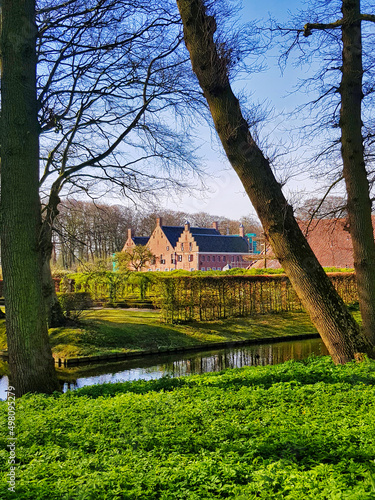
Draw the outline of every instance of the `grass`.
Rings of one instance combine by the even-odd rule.
[[[54,354],[60,357],[72,357],[105,354],[114,352],[139,351],[150,349],[166,349],[188,347],[199,345],[203,347],[217,342],[227,342],[252,339],[261,339],[267,337],[280,337],[300,334],[317,333],[305,313],[294,313],[259,316],[252,318],[239,318],[230,320],[173,325],[160,323],[159,311],[132,311],[121,309],[105,309],[86,312],[81,324],[81,328],[58,328],[50,331],[50,339]]]
[[[318,333],[306,314],[301,312],[260,315],[248,318],[239,318],[206,322],[169,325],[160,322],[160,313],[156,311],[133,310],[123,309],[102,309],[86,311],[78,327],[67,327],[50,329],[50,341],[53,353],[57,357],[64,358],[97,355],[121,352],[138,352],[151,349],[167,349],[209,345],[218,342],[227,342],[256,339],[273,338],[280,338],[293,335],[302,335]],[[6,349],[5,320],[0,320],[0,350]],[[359,313],[354,312],[355,318],[360,321]]]
[[[97,500],[202,500],[227,498],[241,500],[269,499],[280,500],[369,500],[375,498],[375,447],[374,432],[375,410],[375,361],[334,367],[329,357],[320,357],[301,362],[290,361],[281,365],[253,367],[197,376],[88,387],[66,394],[26,396],[17,401],[17,488],[15,494],[9,492],[5,473],[0,480],[0,499]],[[7,472],[6,434],[1,435],[0,467]],[[7,403],[0,402],[0,419],[6,418]]]

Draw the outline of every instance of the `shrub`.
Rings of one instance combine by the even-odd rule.
[[[92,301],[91,296],[89,292],[68,292],[64,293],[58,293],[58,298],[63,311],[66,317],[73,320],[78,320],[84,310],[92,307]]]

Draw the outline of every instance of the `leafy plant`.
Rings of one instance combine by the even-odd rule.
[[[61,306],[64,313],[66,317],[76,322],[81,316],[84,310],[86,310],[92,307],[92,301],[91,296],[89,292],[69,292],[61,293],[61,292],[57,294]]]
[[[196,376],[93,386],[54,396],[28,395],[17,401],[17,493],[9,493],[5,473],[0,482],[0,497],[5,500],[16,498],[46,500],[59,500],[65,498],[89,499],[202,500],[225,498],[241,499],[314,500],[372,500],[374,496],[374,471],[375,445],[373,437],[373,423],[375,416],[375,361],[334,366],[329,357],[313,357],[303,362],[291,361],[280,365],[252,367]],[[0,453],[0,466],[7,472],[6,438],[3,438],[4,451]],[[4,401],[0,405],[0,418],[6,418],[7,405]]]

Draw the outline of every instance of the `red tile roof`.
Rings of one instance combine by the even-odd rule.
[[[352,243],[348,226],[347,219],[318,219],[311,221],[307,235],[307,240],[319,261],[323,267],[354,268]],[[280,267],[280,264],[274,260],[267,260],[267,267]],[[308,221],[298,221],[304,234],[308,225]],[[259,260],[252,267],[264,267],[264,260]],[[375,216],[372,216],[373,227],[375,233]]]

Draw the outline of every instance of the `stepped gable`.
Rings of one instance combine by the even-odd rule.
[[[226,253],[245,253],[245,254],[249,252],[249,247],[247,241],[243,238],[239,236],[233,235],[207,234],[194,234],[193,232],[193,237],[199,248],[199,252]]]

